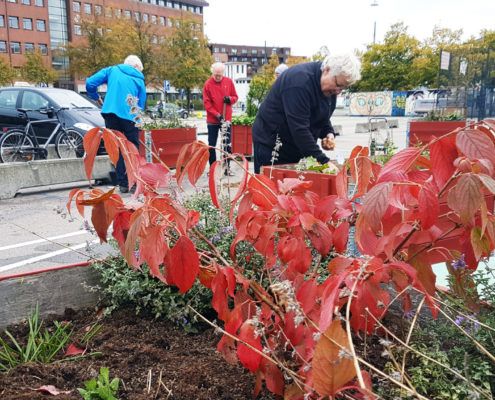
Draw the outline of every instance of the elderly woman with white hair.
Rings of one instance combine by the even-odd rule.
[[[143,68],[141,60],[135,55],[129,55],[122,64],[117,65],[104,68],[93,75],[86,80],[86,88],[88,96],[102,104],[101,112],[107,128],[117,130],[123,133],[129,141],[139,148],[139,131],[135,124],[135,119],[138,115],[131,113],[131,105],[127,102],[128,95],[138,99],[137,103],[140,108],[144,110],[146,99],[146,89],[144,76],[142,72]],[[120,154],[116,169],[117,180],[121,192],[126,193],[129,191],[128,182],[124,160]],[[107,92],[103,103],[97,91],[98,87],[103,84],[107,84]]]
[[[255,172],[260,174],[260,168],[265,165],[277,164],[296,163],[305,157],[312,156],[323,164],[330,160],[318,145],[316,140],[321,139],[323,149],[331,151],[334,147],[334,141],[335,133],[330,121],[331,117],[336,106],[336,99],[338,94],[350,85],[360,79],[360,61],[352,54],[327,56],[323,61],[305,63],[293,66],[281,74],[275,82],[259,110],[252,131],[253,137]],[[273,155],[277,138],[281,145],[276,151],[276,156]]]
[[[224,75],[225,69],[225,65],[219,61],[211,65],[212,76],[205,82],[203,89],[203,101],[206,112],[208,135],[208,143],[210,147],[209,165],[213,164],[216,160],[216,153],[215,148],[217,144],[219,132],[222,123],[232,121],[232,105],[236,103],[238,98],[233,80]],[[230,124],[227,124],[226,137],[224,137],[223,150],[229,154],[231,151],[231,142],[230,138],[231,132]],[[229,166],[230,160],[228,160],[224,172],[225,175],[233,176]]]

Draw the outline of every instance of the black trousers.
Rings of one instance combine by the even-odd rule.
[[[129,141],[135,145],[138,150],[139,148],[139,129],[136,127],[134,122],[129,120],[118,117],[116,114],[110,113],[104,113],[102,115],[105,121],[105,126],[110,129],[117,130],[124,134]],[[128,180],[124,160],[121,153],[116,167],[117,182],[119,186],[128,187]]]
[[[208,134],[208,145],[216,148],[221,124],[207,124]],[[223,143],[222,149],[226,152],[230,154],[231,152],[231,126],[229,125],[227,132],[226,138],[225,139],[225,143]],[[209,153],[209,165],[213,164],[216,160],[216,153],[215,149],[210,148]]]

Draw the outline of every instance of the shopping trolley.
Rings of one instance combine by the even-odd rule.
[[[370,155],[373,156],[379,153],[386,155],[393,147],[393,135],[392,128],[390,128],[387,118],[383,117],[370,117],[368,120],[369,143],[368,144],[370,151]]]

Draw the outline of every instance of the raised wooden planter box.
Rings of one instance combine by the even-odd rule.
[[[165,163],[168,167],[173,168],[176,166],[177,159],[181,149],[186,144],[196,141],[196,128],[169,128],[165,129],[155,129],[151,130],[152,148],[153,153],[157,155],[161,161]],[[145,156],[146,152],[145,146],[140,145],[139,150],[140,155]],[[140,142],[145,144],[144,131],[140,131],[139,138]],[[158,159],[154,154],[152,162],[156,163],[160,161]]]
[[[313,184],[310,190],[316,193],[321,197],[337,194],[336,183],[336,175],[325,174],[311,171],[299,171],[295,170],[295,164],[286,164],[288,165],[263,166],[261,172],[265,175],[271,178],[275,183],[286,178],[296,178],[302,174],[307,182],[312,180]]]
[[[232,135],[231,139],[232,145],[232,153],[242,154],[246,156],[253,156],[252,131],[252,126],[248,125],[232,125]]]
[[[414,146],[420,143],[425,144],[429,142],[434,138],[444,135],[458,128],[462,128],[466,126],[466,120],[462,120],[460,121],[410,121],[407,134],[408,144],[409,147]]]

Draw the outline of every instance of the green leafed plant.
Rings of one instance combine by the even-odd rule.
[[[241,115],[232,117],[232,125],[245,125],[250,126],[254,123],[255,117],[256,116],[249,116],[245,114]]]
[[[18,342],[9,331],[5,331],[6,339],[0,336],[0,371],[6,372],[18,365],[30,362],[51,363],[57,355],[67,344],[72,334],[72,327],[68,324],[55,321],[53,328],[43,328],[43,322],[40,318],[39,309],[37,305],[35,309],[28,319],[28,336],[25,344]]]
[[[92,379],[86,382],[85,383],[85,389],[78,388],[79,393],[80,393],[84,400],[118,400],[117,394],[120,382],[120,378],[114,378],[110,380],[109,368],[105,367],[101,367],[97,379]]]

